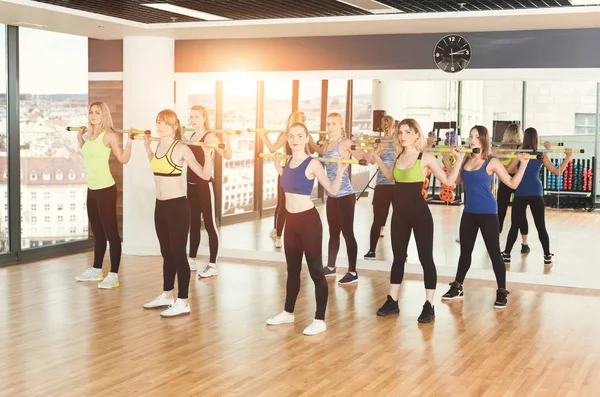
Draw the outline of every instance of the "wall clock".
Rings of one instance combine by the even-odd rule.
[[[433,54],[435,63],[440,70],[449,73],[455,73],[465,69],[471,60],[472,52],[470,44],[466,39],[459,35],[451,34],[440,39],[435,46]]]

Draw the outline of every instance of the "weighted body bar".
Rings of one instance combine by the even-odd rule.
[[[209,148],[214,148],[225,149],[225,144],[222,143],[218,144],[209,144],[202,142],[197,142],[181,140],[179,142],[192,146],[205,146]],[[133,138],[135,140],[145,140],[145,138],[134,135]],[[160,141],[160,138],[153,137],[149,137],[150,141]]]
[[[369,151],[381,149],[396,149],[392,146],[363,146],[351,145],[350,148],[350,150],[360,150]]]
[[[286,155],[271,153],[259,153],[259,157],[264,158],[288,159],[292,157],[291,155]],[[346,164],[350,164],[367,165],[367,161],[363,159],[359,160],[355,159],[342,159],[340,163]],[[337,163],[339,159],[335,158],[313,157],[311,157],[321,162]]]
[[[453,153],[455,151],[451,148],[424,148],[424,151],[429,152]],[[480,153],[480,148],[462,148],[461,147],[460,152],[465,153],[473,153],[477,154]]]
[[[565,153],[565,149],[540,149],[536,150],[530,149],[498,149],[499,151],[504,152],[515,152],[519,153],[520,152],[531,152],[554,153]],[[571,149],[573,153],[583,153],[586,151],[583,149]]]
[[[149,130],[133,129],[122,130],[116,129],[112,131],[117,133],[128,134],[140,135],[143,134],[147,135],[151,135],[151,131]],[[69,127],[71,126],[67,127],[67,131],[80,131],[85,128],[87,129],[88,128],[83,126],[81,127]]]
[[[491,154],[492,157],[508,159],[511,159],[518,158],[518,155],[516,154]],[[537,154],[539,155],[527,155],[526,158],[529,159],[534,159],[541,160],[543,159],[543,155],[541,154]]]
[[[271,133],[284,133],[287,131],[280,129],[272,129],[258,128],[260,129],[252,128],[247,128],[247,132],[256,132],[254,133],[263,132],[268,134]],[[310,135],[311,134],[327,134],[327,131],[308,131]]]
[[[516,145],[522,145],[522,143],[518,142],[492,142],[491,145],[493,146],[497,146]],[[555,143],[551,143],[553,147],[554,146],[564,146],[564,142],[559,142]]]
[[[240,130],[215,130],[213,131],[209,131],[211,132],[221,134],[237,134],[237,135],[241,134],[242,131]],[[195,131],[195,129],[191,127],[183,127],[184,131],[186,132]]]

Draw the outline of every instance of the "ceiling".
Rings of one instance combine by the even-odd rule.
[[[381,3],[396,8],[397,12],[389,14],[374,14],[363,9],[344,4],[343,1],[364,3],[370,0],[134,0],[0,0],[0,23],[37,28],[100,39],[119,39],[133,35],[170,37],[178,40],[203,39],[289,37],[458,32],[593,28],[600,28],[600,6],[571,6],[568,0],[377,0]],[[163,3],[167,2],[230,18],[226,21],[207,21],[142,6],[143,3]]]
[[[34,0],[36,2],[78,10],[147,24],[162,23],[181,22],[201,22],[201,19],[159,10],[140,5],[146,3],[167,3],[194,10],[201,11],[235,20],[260,20],[269,19],[372,15],[372,13],[336,0],[172,0]],[[378,0],[378,2],[392,7],[404,13],[458,12],[501,10],[536,9],[572,7],[569,0]]]

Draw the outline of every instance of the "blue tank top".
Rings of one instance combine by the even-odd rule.
[[[340,189],[337,195],[332,195],[328,193],[328,197],[341,197],[349,195],[354,194],[354,190],[349,179],[348,168],[343,172],[342,183]],[[335,180],[337,173],[337,163],[325,163],[325,169],[328,177],[331,181]],[[333,149],[329,151],[325,151],[323,157],[328,158],[340,158],[341,156],[339,152],[339,146],[341,139],[336,144]]]
[[[290,193],[310,196],[314,186],[314,179],[312,180],[308,179],[305,174],[308,165],[312,159],[310,156],[298,166],[294,168],[289,167],[290,159],[287,163],[283,170],[281,177],[281,186],[285,193]]]
[[[486,170],[489,160],[484,162],[482,166],[478,170],[470,171],[465,170],[463,165],[461,172],[461,176],[463,181],[463,185],[466,193],[464,212],[479,214],[497,214],[497,203],[491,191],[491,184],[493,175],[488,175]]]
[[[542,185],[540,177],[540,170],[543,164],[543,160],[531,159],[528,163],[523,177],[514,194],[517,196],[542,196],[543,192]],[[538,155],[539,153],[535,152],[529,154],[533,155]],[[519,162],[518,166],[519,168],[520,164]]]
[[[383,162],[388,168],[393,169],[395,162],[396,157],[394,151],[387,151],[380,156]],[[391,181],[380,171],[378,171],[376,182],[377,185],[394,185],[396,181],[392,180]]]

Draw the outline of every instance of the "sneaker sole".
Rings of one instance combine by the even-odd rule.
[[[348,282],[344,282],[338,281],[338,284],[343,285],[358,283],[358,279],[356,279]]]
[[[98,288],[101,289],[110,289],[114,288],[119,287],[119,283],[115,283],[117,284],[114,284],[110,286],[104,286],[98,285]]]
[[[376,257],[364,257],[365,260],[376,260]]]
[[[310,336],[312,336],[317,335],[326,331],[328,329],[326,329],[316,332],[312,333],[306,332],[303,331],[303,335]]]
[[[418,319],[418,322],[421,323],[429,323],[435,320],[435,316],[434,316],[430,319],[424,320]]]
[[[201,278],[209,278],[218,276],[218,274],[214,275],[210,275],[200,274],[198,276],[199,280]]]
[[[379,310],[377,313],[376,312],[377,316],[379,316],[384,317],[389,315],[398,314],[399,314],[399,310],[396,312],[389,312],[384,314],[380,314]]]
[[[325,277],[336,277],[337,275],[337,273],[328,273],[330,274],[325,274]]]
[[[502,306],[500,306],[494,305],[494,308],[497,309],[505,309],[506,307],[506,305]]]
[[[143,308],[146,309],[154,309],[168,307],[173,304],[171,303],[169,304],[167,304],[155,306],[149,306],[143,305]]]
[[[93,281],[101,281],[105,278],[102,277],[101,278],[87,279],[77,279],[76,277],[76,281],[80,282]]]
[[[190,315],[190,312],[184,312],[174,315],[164,315],[161,313],[160,317],[167,318],[179,317],[181,316]]]
[[[295,322],[293,319],[292,321],[288,321],[277,323],[269,323],[267,320],[266,325],[273,326],[286,324],[290,324]]]
[[[446,297],[442,296],[441,300],[445,300],[449,301],[450,300],[461,299],[465,296],[463,295],[457,295],[459,296],[451,297]]]

